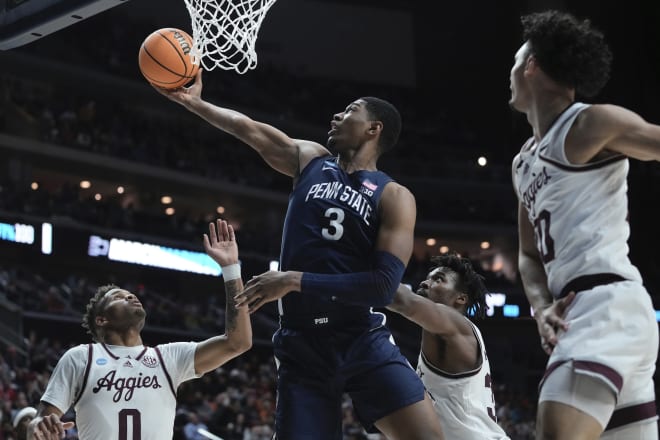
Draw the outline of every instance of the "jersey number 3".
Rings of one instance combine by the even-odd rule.
[[[344,211],[340,208],[333,207],[327,209],[323,216],[330,220],[329,221],[328,227],[324,227],[321,232],[324,239],[329,240],[337,241],[343,236],[344,230],[342,223],[344,221],[345,215]]]
[[[543,263],[547,263],[553,260],[555,257],[554,241],[550,234],[550,219],[551,215],[549,211],[545,210],[542,210],[534,221],[534,225],[537,247]]]

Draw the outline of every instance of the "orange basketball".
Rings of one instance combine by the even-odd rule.
[[[194,65],[192,56],[193,46],[193,41],[190,35],[183,30],[172,28],[162,28],[147,36],[140,48],[138,61],[140,70],[144,77],[153,85],[167,89],[174,89],[185,85],[193,80],[199,69],[199,60]]]

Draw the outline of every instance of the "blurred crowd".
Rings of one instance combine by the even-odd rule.
[[[270,440],[273,433],[276,375],[275,364],[267,350],[254,348],[249,352],[199,379],[186,382],[179,388],[177,398],[178,403],[173,440],[192,440],[205,439],[196,432],[200,427],[226,440]],[[12,423],[19,410],[28,406],[37,407],[53,368],[60,356],[71,346],[55,338],[38,337],[32,333],[26,342],[27,355],[22,355],[11,345],[0,342],[0,440],[15,440]],[[533,440],[535,406],[533,397],[510,391],[505,385],[495,388],[495,395],[499,405],[497,412],[499,421],[513,440]],[[345,396],[343,406],[343,424],[344,440],[383,440],[382,436],[365,432],[357,420],[349,398]],[[78,439],[75,427],[67,431],[67,440]],[[64,415],[63,420],[73,420],[75,416],[72,410]]]

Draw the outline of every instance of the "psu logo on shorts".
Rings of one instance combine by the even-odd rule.
[[[314,320],[314,324],[317,325],[327,324],[329,321],[330,320],[326,317],[321,317],[323,318],[315,318]]]
[[[141,363],[146,366],[150,368],[154,368],[158,366],[158,359],[152,356],[146,355],[141,359]]]

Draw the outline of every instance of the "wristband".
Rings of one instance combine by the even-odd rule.
[[[241,267],[238,263],[225,266],[221,267],[223,277],[225,281],[229,281],[241,278]]]

